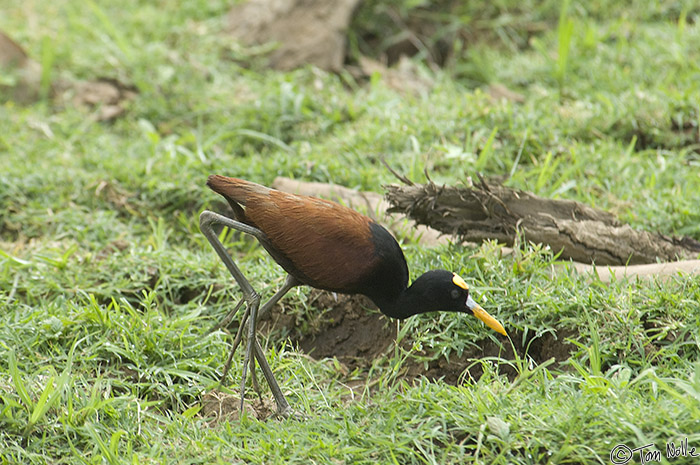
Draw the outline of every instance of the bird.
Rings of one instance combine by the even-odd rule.
[[[245,392],[245,379],[248,363],[254,368],[253,357],[257,361],[276,400],[278,416],[288,416],[292,411],[274,378],[255,335],[256,312],[265,313],[294,286],[303,285],[336,293],[365,295],[388,317],[401,320],[419,314],[434,312],[451,312],[472,314],[493,330],[507,337],[507,333],[501,323],[489,314],[474,300],[466,283],[457,273],[446,270],[429,270],[409,284],[409,270],[403,251],[392,234],[374,220],[350,208],[329,200],[278,191],[250,181],[219,175],[210,175],[206,185],[226,200],[234,213],[232,218],[206,210],[200,214],[200,228],[241,287],[247,307],[222,377],[226,376],[231,359],[241,337],[241,330],[248,318],[248,338],[241,384],[241,411]],[[215,223],[253,235],[268,253],[287,273],[287,278],[281,289],[259,310],[260,298],[223,246],[213,228]],[[237,311],[242,301],[231,313]]]

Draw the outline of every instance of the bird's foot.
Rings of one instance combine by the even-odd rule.
[[[291,406],[287,405],[284,409],[279,409],[275,412],[274,417],[281,419],[290,419],[300,421],[304,421],[309,419],[308,415],[300,411],[295,410]]]

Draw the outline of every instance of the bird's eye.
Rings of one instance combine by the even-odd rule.
[[[458,299],[460,295],[460,292],[458,290],[454,289],[451,291],[451,295],[452,299]]]

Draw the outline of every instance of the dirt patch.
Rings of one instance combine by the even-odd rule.
[[[446,383],[454,385],[462,384],[465,378],[477,380],[483,375],[484,367],[481,361],[488,363],[496,363],[495,359],[514,360],[515,356],[512,347],[507,341],[503,341],[502,345],[490,338],[476,342],[476,346],[458,355],[453,353],[448,357],[440,357],[425,364],[412,360],[407,361],[406,378],[416,378],[422,376],[432,380],[442,379]],[[522,359],[531,360],[538,365],[551,359],[555,360],[553,367],[561,369],[563,362],[569,359],[572,353],[576,350],[576,346],[565,340],[575,335],[572,330],[563,330],[558,334],[546,333],[538,337],[531,336],[523,342],[522,332],[518,331],[509,332],[518,355]],[[499,372],[507,375],[512,381],[518,374],[515,368],[510,365],[501,363],[497,366]]]
[[[371,310],[373,306],[370,300],[363,296],[347,296],[317,291],[314,297],[314,306],[320,309],[325,309],[321,315],[320,325],[315,328],[312,334],[303,335],[293,342],[307,354],[316,359],[335,357],[342,363],[351,368],[363,368],[369,366],[376,358],[380,357],[392,344],[395,339],[395,333],[392,329],[388,319],[375,310]]]
[[[202,402],[201,416],[211,419],[210,424],[217,424],[225,420],[232,421],[237,421],[240,416],[240,397],[222,392],[217,390],[212,390],[203,395]],[[247,416],[260,420],[269,418],[275,411],[275,406],[273,400],[259,399],[247,399],[243,406]]]
[[[284,309],[274,310],[268,320],[260,325],[263,331],[284,330],[293,344],[315,359],[336,358],[349,372],[368,368],[373,361],[386,355],[396,344],[396,326],[394,321],[382,315],[366,297],[339,295],[311,289],[311,305],[319,310],[317,322],[300,322],[290,316],[284,316]],[[449,384],[461,384],[466,376],[479,380],[484,371],[480,360],[497,359],[511,360],[515,358],[511,344],[506,339],[500,344],[490,337],[476,342],[473,348],[458,355],[454,353],[447,357],[441,356],[427,362],[409,357],[404,363],[402,377],[413,379],[424,376],[432,380],[440,379]],[[554,367],[560,367],[561,363],[569,359],[577,347],[565,340],[576,335],[573,330],[563,330],[556,333],[549,332],[536,337],[533,333],[524,339],[521,331],[509,331],[519,358],[528,357],[538,364],[554,358]],[[517,375],[516,370],[509,365],[499,364],[499,370],[513,379]],[[407,340],[402,343],[408,351],[413,341]],[[431,354],[421,353],[421,357],[430,358]]]
[[[116,79],[107,77],[102,77],[95,80],[70,83],[62,83],[60,87],[67,87],[63,97],[65,101],[70,101],[72,105],[93,112],[90,118],[102,122],[112,121],[124,114],[128,105],[138,94],[138,90],[135,86],[123,83]]]
[[[381,314],[369,299],[361,295],[350,296],[310,289],[310,305],[319,311],[315,314],[319,317],[312,321],[301,321],[285,312],[284,307],[274,309],[267,318],[262,321],[260,327],[262,331],[283,331],[294,346],[298,347],[305,353],[317,360],[334,357],[350,371],[369,367],[373,361],[382,356],[396,341],[396,330],[390,319]]]
[[[0,30],[0,68],[3,78],[9,78],[0,83],[0,102],[4,98],[8,98],[19,103],[29,103],[38,99],[41,91],[41,65],[29,57],[21,46],[15,42]]]

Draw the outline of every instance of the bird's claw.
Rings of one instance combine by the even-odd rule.
[[[275,418],[284,419],[290,419],[300,421],[304,421],[309,419],[308,415],[302,412],[296,410],[289,406],[285,407],[287,408],[277,410],[274,415]]]

